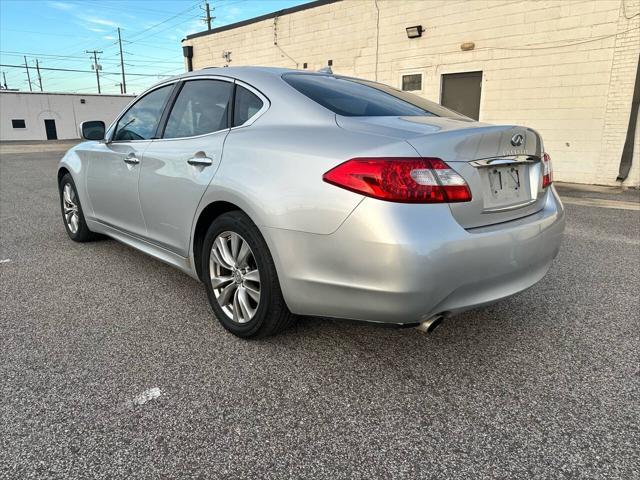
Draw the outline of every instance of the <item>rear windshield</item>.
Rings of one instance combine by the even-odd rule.
[[[362,116],[434,116],[467,120],[468,118],[416,95],[399,90],[379,83],[358,79],[328,75],[312,74],[294,74],[283,74],[283,79],[298,91],[319,104],[339,115],[355,117]]]

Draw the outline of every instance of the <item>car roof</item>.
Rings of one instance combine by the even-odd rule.
[[[286,73],[302,72],[299,70],[274,67],[248,66],[239,66],[237,67],[206,67],[202,69],[181,73],[163,81],[163,83],[167,81],[174,81],[178,79],[185,79],[197,76],[226,76],[236,78],[240,80],[257,79],[262,79],[264,80],[277,78]]]

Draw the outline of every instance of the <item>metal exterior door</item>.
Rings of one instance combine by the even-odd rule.
[[[441,103],[442,105],[464,115],[479,121],[480,102],[482,79],[482,71],[469,72],[448,74],[442,74]]]
[[[56,140],[58,139],[55,121],[54,119],[46,119],[44,120],[47,139],[48,140]]]
[[[152,141],[115,142],[108,144],[98,143],[93,150],[87,153],[88,161],[87,178],[87,190],[96,220],[132,234],[140,236],[146,236],[146,229],[138,197],[138,181],[144,152],[151,142]]]
[[[204,137],[187,139],[154,140],[146,151],[139,182],[140,203],[150,238],[163,247],[183,256],[187,257],[192,224],[195,212],[205,190],[211,181],[220,163],[224,142],[229,130],[224,130]]]
[[[197,79],[185,82],[167,118],[166,126],[160,139],[154,139],[146,151],[139,182],[140,202],[149,237],[165,248],[185,257],[188,255],[192,222],[199,203],[220,164],[225,139],[229,132],[229,106],[234,84],[227,79]]]

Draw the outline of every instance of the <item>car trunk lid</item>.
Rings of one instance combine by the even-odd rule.
[[[505,222],[533,214],[543,208],[545,191],[542,187],[542,162],[543,146],[540,134],[529,128],[509,125],[505,126],[488,125],[478,122],[431,116],[414,117],[337,117],[338,125],[346,129],[404,139],[423,157],[440,158],[465,179],[472,193],[472,201],[450,204],[451,212],[460,225],[467,229]]]

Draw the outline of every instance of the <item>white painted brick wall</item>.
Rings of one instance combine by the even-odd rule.
[[[640,45],[640,0],[468,0],[378,0],[380,29],[376,29],[377,13],[375,0],[346,0],[298,12],[276,19],[278,46],[274,46],[274,18],[222,32],[187,40],[184,44],[194,46],[194,69],[224,65],[223,50],[231,51],[232,65],[261,65],[300,68],[307,61],[309,70],[317,70],[333,59],[333,72],[373,79],[399,87],[402,73],[423,73],[423,89],[420,94],[432,100],[440,100],[441,74],[479,70],[483,71],[480,120],[492,123],[523,124],[538,130],[544,137],[546,149],[553,156],[556,180],[611,185],[615,184],[628,123]],[[640,186],[640,144],[635,150],[633,168],[625,185]],[[421,39],[408,39],[404,28],[420,24],[426,29]],[[463,52],[459,47],[462,42],[475,42],[475,50]],[[379,44],[376,61],[376,33]]]

